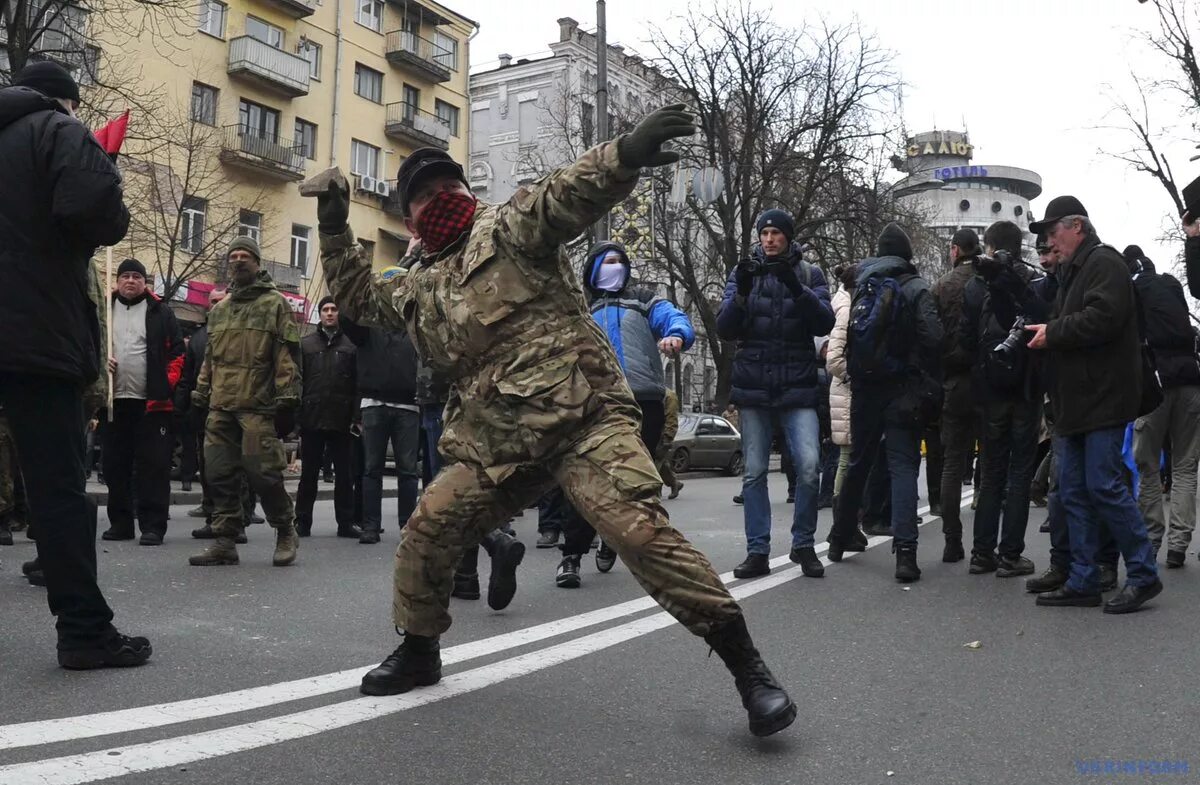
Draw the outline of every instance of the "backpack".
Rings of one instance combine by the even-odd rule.
[[[978,346],[983,380],[990,389],[1000,392],[1009,393],[1020,391],[1024,383],[1030,362],[1029,351],[1024,343],[1019,343],[1014,352],[1008,353],[1006,358],[995,351],[1007,338],[1011,332],[1012,324],[1004,324],[998,316],[993,306],[993,295],[989,291],[984,298],[978,328]]]
[[[860,283],[854,293],[847,332],[847,372],[853,381],[878,381],[896,378],[905,372],[907,365],[907,350],[909,343],[905,338],[906,331],[902,329],[905,306],[902,284],[909,276],[898,277],[870,277]]]

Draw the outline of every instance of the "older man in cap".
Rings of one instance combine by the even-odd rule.
[[[1135,611],[1161,591],[1152,545],[1123,470],[1122,449],[1126,425],[1138,418],[1141,395],[1141,363],[1138,310],[1134,287],[1121,252],[1101,242],[1084,206],[1073,196],[1059,196],[1050,202],[1044,219],[1030,224],[1030,232],[1044,234],[1047,244],[1060,258],[1056,271],[1059,288],[1049,322],[1030,326],[1029,348],[1048,352],[1050,401],[1059,465],[1059,495],[1067,516],[1072,561],[1068,580],[1060,588],[1037,595],[1038,606],[1099,606],[1102,601],[1099,570],[1095,561],[1102,531],[1107,527],[1126,562],[1127,583],[1120,593],[1105,604],[1104,613],[1126,613]]]
[[[140,665],[152,652],[148,639],[121,635],[111,624],[113,615],[97,583],[94,508],[89,508],[84,482],[84,390],[101,372],[99,347],[101,340],[96,304],[89,299],[88,262],[98,246],[113,245],[125,236],[130,216],[123,203],[120,173],[85,126],[73,118],[80,91],[66,71],[52,63],[32,63],[17,74],[11,87],[0,90],[0,167],[6,187],[0,189],[0,405],[8,418],[21,466],[33,523],[37,525],[38,564],[44,572],[50,610],[57,618],[59,664],[70,669]]]
[[[348,225],[348,194],[335,183],[321,196],[318,211],[326,281],[346,316],[365,322],[407,326],[421,357],[453,383],[441,446],[449,463],[427,489],[404,532],[394,572],[394,624],[405,632],[402,645],[364,678],[361,689],[366,694],[397,694],[441,680],[439,636],[448,629],[452,576],[461,553],[558,483],[578,510],[618,552],[636,578],[669,613],[712,646],[733,673],[755,735],[769,735],[793,722],[797,708],[768,670],[751,639],[740,609],[705,558],[670,523],[659,497],[662,482],[639,435],[639,410],[610,344],[585,307],[578,278],[562,247],[632,193],[641,168],[674,163],[680,155],[660,149],[666,141],[695,133],[691,117],[678,105],[649,114],[633,131],[585,152],[579,160],[518,191],[505,205],[480,205],[468,188],[461,166],[440,150],[420,149],[407,158],[397,173],[401,204],[409,227],[424,243],[420,262],[389,286],[374,284],[370,264]]]
[[[277,531],[273,564],[284,567],[295,561],[298,543],[293,504],[284,486],[285,456],[280,436],[293,431],[301,384],[299,336],[291,307],[278,291],[268,273],[260,269],[261,252],[255,240],[243,236],[234,240],[227,255],[233,281],[227,298],[213,307],[208,320],[208,346],[192,398],[193,405],[208,410],[205,441],[205,470],[215,510],[211,527],[215,537],[206,549],[188,560],[194,566],[238,565],[239,558],[235,541],[243,532],[246,520],[241,501],[242,471],[259,497],[270,525]]]

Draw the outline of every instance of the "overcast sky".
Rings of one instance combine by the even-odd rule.
[[[1068,192],[1082,199],[1104,240],[1119,247],[1138,242],[1153,260],[1172,263],[1183,242],[1158,243],[1171,202],[1153,179],[1099,153],[1099,148],[1118,150],[1129,146],[1122,132],[1102,127],[1116,122],[1105,95],[1110,86],[1131,96],[1130,70],[1147,79],[1171,77],[1168,67],[1134,39],[1134,31],[1156,26],[1154,7],[1129,0],[954,0],[809,0],[803,4],[754,0],[756,6],[771,8],[781,24],[796,26],[821,14],[833,22],[857,18],[896,54],[896,63],[906,83],[904,117],[909,132],[967,129],[975,149],[975,164],[1021,166],[1042,174],[1044,192],[1032,205],[1039,218],[1051,197]],[[452,7],[478,22],[482,28],[470,45],[473,67],[494,67],[501,51],[519,57],[546,53],[558,34],[557,18],[569,15],[591,30],[595,23],[595,2],[581,0],[446,0]],[[608,0],[607,19],[610,41],[649,55],[650,23],[670,27],[670,17],[703,0]],[[1191,148],[1186,139],[1172,148],[1171,160],[1181,185],[1200,173],[1200,161],[1187,163]],[[1157,120],[1175,123],[1177,114],[1172,108],[1157,111]]]

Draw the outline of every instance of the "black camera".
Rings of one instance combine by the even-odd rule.
[[[1016,262],[1015,257],[1009,252],[1005,250],[998,250],[991,256],[982,256],[976,262],[976,267],[982,277],[990,281],[997,277],[1004,269],[1013,269]]]
[[[752,257],[747,257],[738,262],[737,267],[742,270],[753,276],[760,276],[767,274],[767,265],[761,261]]]
[[[1025,329],[1027,322],[1024,316],[1018,316],[1006,338],[992,350],[996,361],[1006,368],[1011,369],[1015,367],[1020,353],[1026,348],[1031,336]]]

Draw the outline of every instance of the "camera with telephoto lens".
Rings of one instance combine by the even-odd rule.
[[[1015,367],[1019,353],[1026,348],[1031,336],[1025,329],[1027,322],[1023,315],[1017,317],[1009,333],[1004,340],[993,349],[994,358],[1005,367],[1010,369]]]
[[[1015,257],[1007,250],[998,250],[991,256],[981,256],[976,262],[976,268],[984,279],[990,281],[995,279],[1004,269],[1012,269],[1015,265]]]

